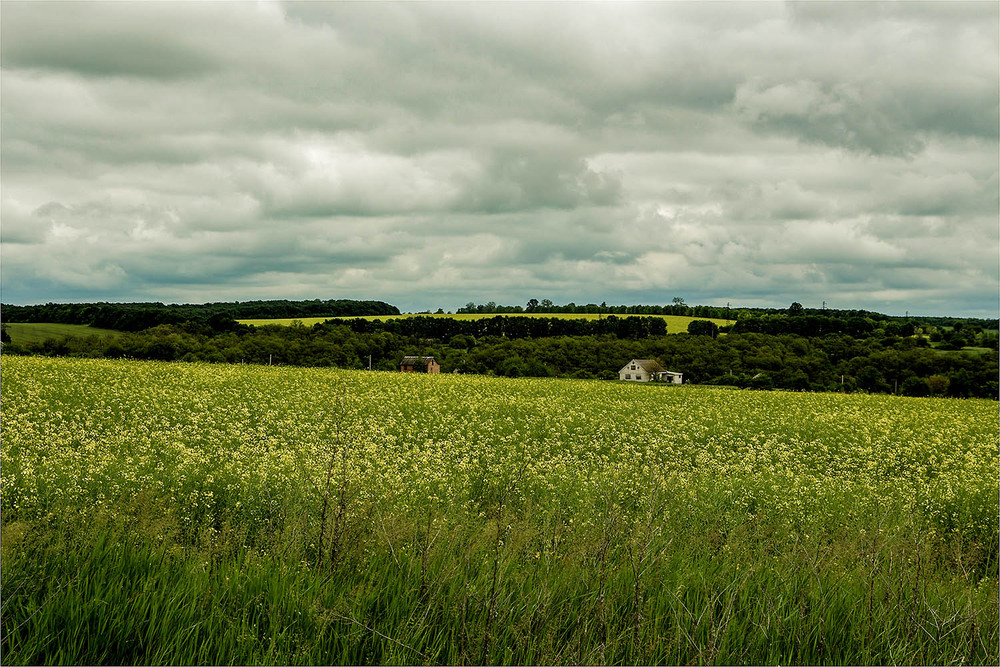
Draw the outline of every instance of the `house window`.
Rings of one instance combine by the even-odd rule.
[[[631,374],[627,373],[625,375],[625,379],[627,380],[631,379]]]

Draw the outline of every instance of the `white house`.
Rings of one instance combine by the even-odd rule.
[[[633,359],[624,366],[619,372],[619,380],[642,382],[663,381],[675,384],[681,384],[683,379],[681,373],[666,371],[660,363],[652,359]]]
[[[656,380],[676,384],[682,384],[683,380],[683,374],[678,372],[665,371],[657,374]]]

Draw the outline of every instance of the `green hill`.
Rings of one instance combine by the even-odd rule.
[[[11,338],[12,343],[19,345],[42,342],[46,340],[68,337],[97,336],[118,336],[119,332],[113,330],[81,325],[50,323],[6,323],[4,326]]]

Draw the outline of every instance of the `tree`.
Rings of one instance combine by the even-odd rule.
[[[212,330],[220,332],[231,331],[235,329],[239,326],[239,323],[235,320],[222,313],[217,313],[208,318],[207,324]]]
[[[950,384],[949,378],[943,375],[935,374],[928,377],[926,380],[927,385],[932,395],[942,395],[946,393]]]
[[[694,320],[689,323],[687,330],[690,335],[703,335],[710,336],[714,338],[718,336],[718,326],[713,322],[709,320]]]
[[[870,320],[860,317],[852,317],[847,320],[846,326],[847,328],[847,333],[856,338],[860,338],[865,337],[874,330],[874,325]]]
[[[950,376],[950,382],[948,390],[949,395],[959,397],[968,397],[971,393],[973,385],[973,379],[971,374],[964,368],[960,368],[957,372]]]
[[[749,389],[764,390],[770,390],[774,388],[774,384],[773,380],[770,376],[763,373],[758,373],[749,380]]]
[[[911,376],[904,380],[900,388],[900,393],[905,396],[919,397],[927,395],[929,390],[925,381],[915,376]]]
[[[797,302],[793,302],[788,309],[788,314],[791,316],[799,316],[804,314],[804,309],[801,303]]]
[[[508,377],[521,377],[525,375],[525,362],[519,355],[514,356],[503,359],[496,367],[495,371],[497,375]]]
[[[535,298],[531,298],[527,303],[525,310],[525,312],[532,313],[530,312],[535,312],[539,305],[539,301]]]
[[[870,393],[881,392],[887,392],[889,388],[882,373],[876,368],[870,365],[865,365],[857,374],[855,378],[858,387]]]
[[[467,350],[475,346],[475,340],[472,336],[459,334],[459,335],[452,336],[448,344],[450,348],[454,349]]]
[[[685,300],[681,297],[677,297],[675,296],[672,300],[672,304],[676,306],[686,306],[686,304]]]
[[[793,389],[799,391],[806,391],[810,389],[810,383],[808,375],[802,370],[797,370],[786,377],[786,388]]]

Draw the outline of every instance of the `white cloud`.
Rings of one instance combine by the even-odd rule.
[[[240,3],[15,3],[5,8],[2,29],[2,278],[5,301],[20,302],[89,298],[197,300],[335,296],[384,299],[407,308],[454,307],[471,299],[522,302],[531,296],[581,302],[695,299],[783,305],[816,297],[848,307],[878,304],[921,312],[995,309],[997,282],[998,9],[992,4],[881,3],[729,4],[650,3],[576,4],[295,3],[252,6]]]
[[[786,222],[770,240],[764,255],[772,261],[789,263],[838,264],[866,265],[871,264],[896,264],[905,259],[905,251],[889,242],[869,234],[861,220],[829,222],[823,221]]]

